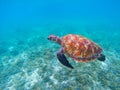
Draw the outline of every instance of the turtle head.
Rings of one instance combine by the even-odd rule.
[[[61,39],[57,36],[53,35],[49,35],[47,39],[51,41],[57,42],[57,43],[61,44]]]

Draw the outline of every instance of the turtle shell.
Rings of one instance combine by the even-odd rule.
[[[62,42],[61,44],[63,48],[63,51],[70,57],[79,62],[85,62],[89,61],[94,60],[99,57],[100,53],[101,55],[102,50],[99,46],[92,41],[84,37],[79,35],[78,35],[71,34],[67,35],[61,38]]]

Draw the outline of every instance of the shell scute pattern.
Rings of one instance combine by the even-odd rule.
[[[64,48],[64,52],[69,56],[75,60],[78,61],[82,61],[83,62],[93,60],[97,58],[98,56],[96,55],[99,55],[102,51],[102,49],[97,45],[88,39],[84,37],[79,35],[70,34],[68,35],[67,35],[63,37],[62,38],[62,47]]]

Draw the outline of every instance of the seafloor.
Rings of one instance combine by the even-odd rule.
[[[23,28],[15,29],[12,33],[5,36],[0,41],[0,90],[120,90],[120,31],[119,33],[120,28],[116,28],[108,25],[108,26],[103,25],[89,26],[91,25],[82,26],[78,25],[74,26],[66,24],[57,24],[59,25],[54,24],[52,25],[48,24],[46,25],[37,27],[27,28]],[[78,63],[72,60],[68,57],[67,57],[72,65],[73,65],[75,69],[71,70],[60,64],[56,57],[56,53],[60,46],[55,43],[48,41],[47,38],[48,35],[53,34],[60,36],[62,36],[69,33],[80,34],[87,37],[91,39],[97,43],[104,49],[104,53],[106,56],[106,60],[105,62],[101,62],[97,60],[91,61],[93,62],[82,63]]]

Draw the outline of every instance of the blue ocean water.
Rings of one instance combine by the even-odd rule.
[[[0,90],[120,90],[120,54],[119,56],[120,50],[120,7],[120,0],[82,0],[84,1],[78,0],[33,0],[0,0]],[[106,59],[103,63],[97,60],[85,63],[81,62],[78,63],[67,56],[68,61],[75,67],[72,70],[64,66],[57,60],[56,53],[61,47],[61,46],[53,42],[48,41],[47,38],[50,34],[53,34],[61,37],[69,33],[74,34],[79,34],[84,36],[92,40],[101,46],[106,57]]]

